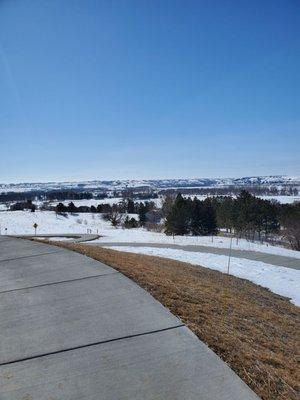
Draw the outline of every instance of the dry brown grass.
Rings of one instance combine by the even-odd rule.
[[[179,316],[190,329],[215,352],[264,400],[283,400],[299,398],[299,359],[297,355],[299,344],[300,309],[292,304],[286,299],[248,281],[223,274],[219,272],[177,261],[157,257],[121,252],[89,245],[64,243],[56,244],[87,255],[117,269],[149,292],[175,315]]]

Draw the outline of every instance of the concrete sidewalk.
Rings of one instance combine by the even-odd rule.
[[[156,399],[169,400],[253,400],[258,398],[221,360],[172,314],[140,287],[110,267],[74,252],[40,243],[17,239],[0,237],[0,400],[123,400],[152,400]]]

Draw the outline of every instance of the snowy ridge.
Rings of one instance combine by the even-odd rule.
[[[130,188],[141,188],[146,187],[154,189],[193,187],[205,187],[212,188],[233,186],[236,187],[257,186],[261,185],[266,186],[284,186],[289,185],[296,186],[300,186],[300,176],[291,177],[291,176],[280,175],[276,176],[262,176],[254,177],[232,178],[205,178],[183,179],[165,179],[143,180],[101,180],[65,182],[23,183],[10,184],[0,183],[0,192],[16,192],[37,190],[46,191],[67,189],[80,190],[101,189],[110,190]]]

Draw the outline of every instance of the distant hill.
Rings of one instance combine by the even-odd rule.
[[[206,187],[208,188],[229,187],[270,186],[268,187],[300,186],[300,177],[294,177],[281,175],[275,176],[265,176],[234,178],[212,178],[176,179],[133,180],[95,180],[91,181],[57,182],[35,183],[0,184],[0,192],[20,192],[36,190],[42,190],[42,191],[70,189],[77,190],[88,190],[95,189],[118,190],[128,188],[149,187],[155,189],[180,188]]]

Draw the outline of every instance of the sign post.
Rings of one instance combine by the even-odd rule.
[[[227,274],[229,274],[230,268],[231,255],[232,251],[232,240],[233,238],[231,234],[230,241],[229,255],[228,259],[227,272]]]
[[[38,224],[36,223],[34,223],[33,226],[35,230],[35,236],[36,236]]]

